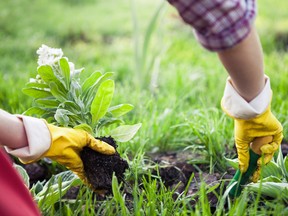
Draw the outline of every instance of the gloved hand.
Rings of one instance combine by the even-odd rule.
[[[250,143],[257,137],[261,137],[272,136],[273,138],[272,142],[265,144],[260,148],[263,155],[265,159],[259,158],[258,162],[258,166],[268,163],[272,158],[274,154],[278,149],[281,143],[283,136],[282,131],[283,129],[280,123],[272,113],[269,106],[268,109],[262,114],[254,118],[248,120],[240,119],[235,119],[235,142],[237,150],[239,162],[239,167],[241,172],[246,172],[248,165],[250,159],[249,154]]]
[[[84,169],[82,161],[79,155],[81,150],[86,146],[100,153],[110,155],[115,153],[115,149],[111,146],[102,141],[96,139],[86,132],[87,131],[77,129],[67,128],[58,127],[50,124],[47,124],[49,130],[51,135],[51,146],[41,157],[29,162],[33,162],[39,160],[40,158],[47,157],[58,162],[66,167],[78,175],[81,180],[87,183],[86,177],[84,173]],[[24,162],[27,163],[27,161]]]
[[[228,78],[226,85],[223,98],[222,97],[221,105],[223,110],[226,114],[234,119],[234,133],[239,162],[239,168],[241,173],[245,173],[248,169],[250,157],[249,153],[250,145],[255,138],[262,137],[273,136],[272,141],[263,145],[260,149],[265,158],[261,157],[257,160],[258,167],[251,180],[255,181],[259,178],[260,172],[260,168],[263,164],[267,164],[272,159],[274,154],[278,149],[281,143],[283,137],[282,133],[283,129],[281,124],[271,112],[270,106],[272,94],[269,77],[266,76],[266,81],[265,86],[261,93],[255,98],[252,101],[248,102],[243,99],[234,88],[230,80]]]

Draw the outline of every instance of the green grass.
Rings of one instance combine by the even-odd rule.
[[[0,108],[13,113],[21,113],[31,106],[32,100],[20,91],[27,81],[36,75],[37,60],[36,51],[42,44],[62,48],[65,54],[78,68],[85,67],[84,77],[97,69],[104,71],[115,71],[116,89],[114,103],[131,103],[136,107],[128,116],[127,123],[142,122],[142,127],[138,135],[131,141],[119,147],[122,155],[132,158],[133,173],[127,174],[132,178],[142,178],[145,152],[154,151],[172,151],[181,150],[200,151],[203,156],[205,163],[209,164],[211,174],[215,169],[224,171],[226,164],[222,155],[233,157],[237,154],[226,155],[226,149],[233,149],[233,121],[223,114],[220,108],[220,102],[223,92],[227,74],[215,55],[204,50],[195,40],[191,29],[175,16],[177,11],[165,3],[153,26],[149,25],[161,2],[138,0],[134,2],[134,7],[132,11],[133,0],[129,1],[120,0],[116,3],[110,0],[87,0],[83,1],[71,0],[39,0],[29,4],[25,1],[14,0],[0,2],[0,77]],[[284,139],[287,139],[288,129],[287,125],[288,107],[287,92],[288,54],[282,50],[277,50],[276,37],[279,33],[288,33],[288,18],[285,0],[277,1],[277,7],[273,1],[263,0],[259,2],[259,13],[256,23],[263,45],[266,74],[270,76],[273,92],[272,110],[284,126]],[[106,209],[111,209],[118,215],[209,215],[210,207],[205,195],[208,189],[203,185],[199,191],[201,198],[193,210],[188,201],[194,198],[181,195],[175,203],[172,198],[173,192],[156,183],[153,179],[147,179],[141,185],[135,184],[133,188],[134,210],[127,209],[123,203],[125,195],[115,191],[115,196],[99,204],[98,214],[111,215]],[[216,215],[269,215],[282,215],[287,209],[282,202],[265,200],[258,203],[246,203],[252,196],[247,192],[225,209],[220,202]],[[88,200],[86,213],[93,215],[88,209],[94,205],[90,195],[82,195]],[[70,208],[75,212],[80,212],[83,203]],[[66,203],[63,208],[67,213],[71,205]],[[217,195],[223,198],[224,191]]]

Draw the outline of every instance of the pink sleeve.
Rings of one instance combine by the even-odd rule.
[[[0,148],[0,192],[1,190],[0,197],[0,215],[3,216],[21,215],[34,216],[39,216],[40,213],[29,192],[24,183],[16,171],[12,166],[11,162],[4,151]]]

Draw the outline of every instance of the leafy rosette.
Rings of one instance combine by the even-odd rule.
[[[140,123],[133,125],[126,125],[122,117],[134,108],[132,104],[122,104],[111,106],[115,88],[115,84],[111,77],[114,73],[110,72],[103,73],[99,71],[92,72],[89,77],[82,81],[80,79],[80,74],[84,69],[75,69],[74,63],[69,62],[68,58],[64,56],[61,49],[51,48],[43,44],[37,51],[38,57],[38,65],[36,78],[32,79],[28,82],[23,90],[24,93],[34,98],[34,103],[32,107],[27,110],[24,114],[43,118],[60,126],[79,128],[83,129],[95,136],[105,135],[112,136],[117,142],[125,142],[130,140],[137,132],[141,125]],[[108,127],[111,125],[116,125],[113,127]]]

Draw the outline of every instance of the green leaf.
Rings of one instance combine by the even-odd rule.
[[[60,66],[63,76],[65,80],[65,86],[67,90],[69,90],[70,80],[70,69],[69,64],[66,58],[61,58],[59,61]]]
[[[280,178],[282,178],[283,177],[281,169],[274,161],[270,161],[267,165],[263,166],[261,174],[262,177],[265,178],[270,176],[274,176]]]
[[[121,105],[114,106],[109,108],[108,111],[109,112],[115,117],[119,117],[127,113],[133,109],[134,107],[133,105],[129,104],[119,104]]]
[[[48,85],[44,83],[30,82],[28,84],[27,82],[25,86],[28,88],[39,88],[40,89],[49,88],[49,86]]]
[[[238,159],[239,158],[231,159],[224,157],[224,158],[226,161],[228,166],[235,168],[233,169],[238,169],[239,168],[239,164]]]
[[[67,92],[67,91],[63,85],[58,79],[55,75],[51,66],[47,65],[43,65],[39,67],[38,68],[38,73],[41,77],[44,82],[46,82],[50,87],[51,82],[54,82],[58,87],[59,91],[60,91],[64,94],[68,93]]]
[[[54,117],[56,110],[52,111],[54,112],[48,112],[42,115],[42,118],[46,120],[48,123],[52,123],[55,122],[55,118]]]
[[[116,141],[121,142],[126,142],[132,139],[137,132],[140,128],[143,125],[140,123],[132,125],[123,125],[116,128],[110,131],[110,134]]]
[[[113,197],[119,206],[121,210],[120,214],[118,215],[128,215],[130,214],[128,208],[126,207],[125,200],[125,195],[122,195],[121,191],[121,184],[118,183],[117,177],[113,174],[112,181],[112,189]]]
[[[93,133],[93,131],[91,127],[87,124],[82,124],[75,126],[74,129],[80,129],[85,131],[92,135]]]
[[[85,121],[81,119],[84,117],[77,115],[69,115],[69,122],[68,126],[71,127],[73,127],[77,125],[85,123]]]
[[[288,157],[287,155],[284,159],[284,164],[287,174],[288,172]]]
[[[67,97],[62,91],[60,91],[56,83],[55,82],[51,82],[49,85],[51,92],[54,97],[61,102],[63,102],[67,100],[66,96]]]
[[[216,190],[220,185],[220,183],[216,183],[215,185],[207,185],[206,194],[208,194]]]
[[[56,100],[51,98],[52,99],[37,99],[36,102],[37,104],[42,105],[46,107],[54,108],[58,107],[59,103],[60,102]]]
[[[40,117],[47,112],[45,111],[47,110],[42,109],[38,107],[32,107],[30,108],[23,113],[23,115],[33,116],[35,115]]]
[[[32,188],[30,190],[33,194],[35,197],[36,195],[37,194],[43,190],[43,183],[42,183],[39,181],[38,180],[36,184],[33,184]]]
[[[102,73],[97,71],[93,73],[84,81],[84,83],[82,85],[82,91],[85,92],[96,82],[98,78],[102,76]]]
[[[26,186],[29,188],[29,179],[30,179],[28,174],[25,169],[21,166],[16,164],[13,164],[13,165],[16,169],[22,178]]]
[[[42,90],[34,88],[24,88],[23,87],[22,92],[25,94],[29,96],[37,99],[40,98],[45,98],[51,96],[52,96],[51,93],[51,92],[44,90]]]
[[[42,80],[48,84],[48,86],[50,82],[57,82],[58,80],[53,71],[52,67],[49,65],[43,65],[39,66],[37,70],[39,75],[41,76]]]
[[[75,114],[78,113],[82,112],[81,111],[81,109],[78,104],[72,101],[63,101],[65,102],[61,103],[61,107],[65,108],[65,109],[70,111]]]
[[[72,187],[73,186],[77,186],[81,184],[81,180],[74,174],[70,171],[66,171],[60,173],[55,176],[51,176],[53,177],[46,183],[41,191],[34,197],[38,204],[41,208],[42,209],[50,207],[60,200],[61,196],[65,195],[67,193],[68,189]],[[62,184],[60,188],[59,185],[58,181]]]
[[[113,97],[114,91],[114,86],[115,88],[114,81],[112,80],[106,80],[100,85],[93,101],[92,102],[90,111],[92,115],[92,124],[95,125],[98,121],[101,118],[105,115],[111,103]]]
[[[86,105],[90,106],[90,104],[91,104],[98,87],[98,86],[106,80],[108,80],[106,79],[110,77],[114,74],[111,72],[107,72],[109,73],[106,73],[99,77],[93,85],[88,88],[84,93],[83,91],[83,101],[84,101]]]
[[[268,197],[276,198],[280,198],[287,202],[288,198],[288,183],[284,183],[268,182],[262,182],[264,183],[259,183],[251,184],[247,185],[249,190],[254,192],[257,193],[261,193],[261,195],[270,196]],[[261,191],[260,189],[261,187]]]
[[[263,177],[262,182],[272,182],[281,183],[282,182],[281,179],[278,178],[274,176],[270,176],[265,178],[264,179]]]
[[[288,172],[286,167],[288,166],[285,165],[286,161],[285,162],[286,158],[284,160],[281,148],[279,148],[278,152],[277,161],[276,159],[277,163],[277,164],[282,171],[283,175],[286,179],[288,182]]]
[[[104,117],[100,119],[98,125],[97,124],[98,130],[99,130],[104,127],[108,127],[109,125],[116,124],[120,124],[122,123],[123,125],[124,121],[123,120],[116,118],[110,118],[112,117],[106,118]]]
[[[67,116],[72,114],[72,115],[74,114],[64,109],[57,109],[57,110],[54,116],[55,120],[60,124],[58,125],[64,126],[68,126],[69,122],[69,117]]]

